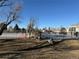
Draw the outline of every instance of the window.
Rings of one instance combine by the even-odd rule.
[[[71,27],[70,29],[69,27],[69,31],[76,31],[76,28],[75,27]]]

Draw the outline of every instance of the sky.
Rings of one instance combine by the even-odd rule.
[[[46,27],[61,27],[62,26],[67,27],[72,24],[79,23],[79,0],[22,0],[23,2],[22,1],[23,4],[21,16],[22,21],[21,19],[21,23],[19,23],[21,27],[26,27],[28,23],[30,18],[34,17],[35,18],[37,23],[36,24],[37,26],[41,28]]]
[[[65,26],[66,27],[72,24],[79,23],[79,0],[24,0],[24,4],[23,8],[24,6],[23,10],[24,8],[22,16],[23,14],[25,21],[23,21],[23,25],[25,22],[26,26],[28,22],[31,17],[35,17],[37,21],[37,25],[40,27],[56,27]]]

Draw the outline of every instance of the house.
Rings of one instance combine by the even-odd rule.
[[[74,24],[70,26],[67,28],[68,35],[69,34],[72,36],[78,36],[79,34],[79,24]]]

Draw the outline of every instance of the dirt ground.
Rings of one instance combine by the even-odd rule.
[[[50,44],[46,41],[42,41],[33,39],[29,39],[23,40],[15,39],[17,40],[0,40],[0,59],[79,59],[79,40],[67,40],[62,42],[58,44],[54,47],[52,46],[54,45]]]

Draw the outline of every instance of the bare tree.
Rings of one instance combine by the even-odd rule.
[[[3,24],[0,29],[0,36],[2,34],[6,27],[14,21],[16,21],[19,16],[18,17],[19,13],[19,10],[20,12],[21,8],[20,4],[16,4],[10,11],[7,17],[7,19]],[[4,0],[2,1],[6,1],[8,0]],[[3,5],[2,3],[1,5]]]
[[[8,25],[14,21],[17,20],[18,16],[19,18],[18,14],[21,9],[21,6],[20,5],[16,5],[14,9],[13,10],[9,12],[6,22],[7,26]]]
[[[6,3],[10,1],[8,0],[0,0],[0,7],[7,6],[11,5],[13,3],[8,4],[10,3]]]
[[[27,30],[29,34],[29,36],[35,32],[36,22],[36,20],[34,18],[30,18],[29,25],[28,23]]]

